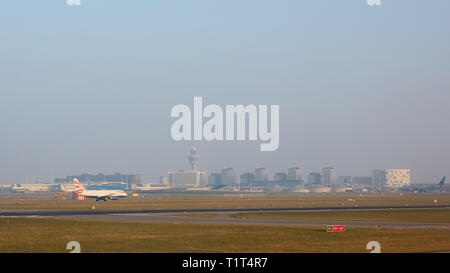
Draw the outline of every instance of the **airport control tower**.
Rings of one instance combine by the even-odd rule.
[[[188,158],[191,165],[192,170],[197,171],[198,169],[199,159],[200,157],[196,150],[196,149],[195,145],[191,150]]]

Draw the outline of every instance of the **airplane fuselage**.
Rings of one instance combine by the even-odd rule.
[[[124,191],[120,190],[83,190],[83,191],[76,193],[79,195],[88,198],[95,198],[98,200],[105,200],[103,201],[110,200],[116,200],[120,198],[126,197],[127,195]]]

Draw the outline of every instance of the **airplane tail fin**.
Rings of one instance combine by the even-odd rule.
[[[445,182],[446,177],[444,176],[441,181],[440,180],[439,186],[443,186]]]
[[[73,183],[74,183],[76,189],[75,190],[74,192],[73,190],[73,194],[76,194],[81,192],[84,191],[84,188],[78,180],[79,179],[74,178],[76,179],[73,179]]]

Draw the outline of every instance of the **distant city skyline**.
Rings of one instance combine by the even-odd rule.
[[[372,177],[375,171],[381,170],[374,167],[370,172],[356,175],[354,174],[342,174],[337,171],[335,167],[329,166],[317,169],[308,170],[299,166],[287,166],[283,169],[273,169],[266,167],[257,167],[252,169],[237,171],[238,169],[232,166],[225,166],[221,168],[221,171],[217,170],[207,170],[199,168],[200,160],[200,156],[195,145],[189,151],[189,155],[186,160],[190,165],[189,170],[206,172],[208,174],[218,174],[223,176],[224,171],[230,170],[237,176],[247,173],[254,173],[256,181],[259,179],[268,181],[274,179],[275,176],[285,174],[286,179],[294,176],[299,177],[304,181],[311,183],[309,176],[317,174],[319,175],[320,184],[327,186],[336,184],[339,177]],[[158,183],[162,177],[174,170],[181,170],[184,168],[172,168],[160,174],[148,176],[137,172],[132,175],[138,175],[140,183]],[[113,171],[109,172],[99,171],[93,171],[91,172],[83,171],[78,174],[85,175],[93,175],[97,177],[100,175],[106,176],[125,175],[120,171]],[[34,177],[22,183],[50,182],[58,182],[58,180],[65,179],[61,177],[51,176],[50,177],[44,178]],[[65,174],[65,178],[76,177],[75,173]],[[425,183],[422,181],[415,181],[411,178],[413,184],[418,184]],[[19,183],[0,183],[3,184],[21,184]],[[434,185],[435,181],[434,181],[427,182]],[[100,181],[97,179],[93,179],[93,181]],[[395,168],[384,168],[387,169],[397,169]]]
[[[167,183],[173,183],[174,175],[180,176],[178,177],[185,180],[186,176],[191,180],[193,172],[199,177],[195,178],[195,184],[200,185],[200,180],[203,179],[203,183],[207,183],[212,186],[221,183],[227,185],[240,185],[239,177],[245,176],[251,173],[254,181],[298,181],[303,183],[327,186],[349,183],[353,183],[352,178],[355,177],[355,181],[364,181],[363,184],[371,184],[364,180],[368,177],[375,179],[374,185],[381,184],[380,172],[385,176],[382,177],[391,177],[390,173],[401,173],[407,170],[408,180],[410,182],[411,173],[410,169],[398,170],[400,169],[373,170],[371,175],[361,176],[347,176],[337,175],[335,168],[330,166],[323,168],[321,173],[312,171],[304,178],[302,174],[303,169],[299,167],[289,167],[286,172],[278,172],[272,173],[265,167],[254,168],[254,172],[249,172],[237,173],[233,167],[224,167],[221,172],[202,171],[197,168],[200,161],[200,157],[195,146],[193,146],[189,153],[188,159],[191,166],[191,170],[186,170],[168,171],[166,175],[159,176],[159,183],[154,180],[141,181],[141,174],[123,174],[119,172],[112,174],[106,174],[102,172],[95,174],[84,172],[79,175],[68,175],[63,178],[48,179],[46,182],[65,183],[70,183],[74,177],[82,181],[102,182],[103,181],[126,182],[129,186],[133,183],[142,183],[163,184],[164,177],[167,177]],[[200,175],[209,176],[200,178]]]

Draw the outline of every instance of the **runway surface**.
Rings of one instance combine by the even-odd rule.
[[[395,228],[393,229],[408,228],[435,229],[450,229],[450,223],[427,223],[405,222],[377,222],[355,221],[340,221],[318,220],[282,220],[260,219],[242,219],[233,217],[234,212],[219,212],[210,217],[183,216],[165,213],[131,214],[119,214],[97,215],[89,215],[61,216],[64,218],[90,220],[118,221],[121,222],[146,222],[182,224],[195,224],[248,225],[288,226],[326,227],[328,225],[344,225],[348,227],[370,227],[374,228],[378,225],[382,228]]]
[[[25,216],[52,217],[69,219],[96,220],[123,222],[141,222],[146,223],[151,222],[158,223],[191,224],[256,225],[287,226],[307,226],[324,227],[328,225],[345,225],[349,227],[370,227],[374,228],[378,225],[382,228],[392,228],[396,229],[407,228],[434,229],[450,229],[450,223],[431,223],[409,222],[380,222],[358,221],[340,221],[318,220],[280,220],[258,219],[241,219],[233,217],[233,213],[244,212],[304,211],[326,211],[334,210],[338,211],[347,210],[375,210],[398,209],[416,209],[439,208],[450,208],[446,205],[437,205],[433,206],[387,206],[365,207],[339,207],[279,208],[253,208],[231,209],[187,209],[165,210],[87,210],[65,211],[6,211],[0,212],[0,216]],[[205,217],[183,216],[183,213],[196,213],[213,213],[213,217]]]

